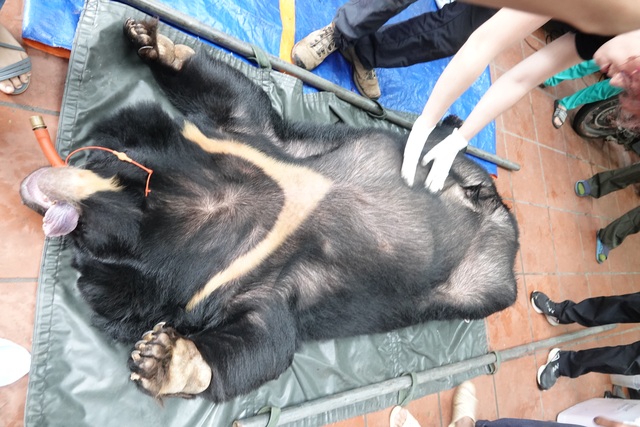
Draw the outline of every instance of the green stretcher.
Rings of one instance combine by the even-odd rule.
[[[435,322],[381,334],[305,344],[295,357],[292,366],[279,378],[246,395],[222,404],[213,404],[202,399],[167,399],[161,404],[139,391],[129,379],[127,364],[130,348],[114,342],[90,324],[89,308],[82,300],[76,288],[77,272],[71,267],[72,255],[68,239],[52,238],[45,243],[39,281],[31,369],[25,413],[25,426],[120,427],[138,425],[169,426],[231,426],[234,421],[254,416],[266,407],[274,426],[279,411],[347,393],[405,376],[410,386],[411,374],[485,355],[488,351],[485,321]],[[143,18],[143,13],[117,2],[88,0],[81,16],[70,60],[56,142],[62,159],[72,150],[92,143],[91,126],[116,109],[128,104],[144,100],[155,100],[172,109],[153,80],[150,72],[133,51],[122,33],[122,25],[126,17]],[[267,92],[279,112],[292,119],[330,123],[345,122],[355,126],[380,126],[406,133],[405,129],[373,117],[327,92],[303,94],[301,80],[275,71],[255,66],[161,23],[161,31],[177,42],[204,49],[238,68]],[[483,366],[400,390],[381,388],[375,395],[364,399],[342,399],[340,404],[333,403],[321,411],[311,410],[292,423],[279,425],[318,426],[378,410],[452,387],[466,379],[486,373],[488,368]],[[74,156],[74,164],[82,164],[84,154]]]

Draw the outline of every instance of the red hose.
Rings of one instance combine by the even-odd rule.
[[[34,133],[42,151],[49,162],[54,167],[60,167],[65,165],[65,164],[57,152],[54,146],[46,126],[42,117],[40,116],[32,116],[30,120]]]

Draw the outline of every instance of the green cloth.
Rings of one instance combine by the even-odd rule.
[[[558,100],[559,104],[569,111],[582,105],[607,99],[617,95],[622,92],[622,88],[610,86],[610,79],[605,79]],[[600,67],[596,64],[594,60],[588,60],[567,69],[546,80],[544,84],[550,87],[555,86],[563,81],[577,79],[594,73],[600,70]]]

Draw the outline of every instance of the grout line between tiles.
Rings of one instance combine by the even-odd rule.
[[[49,115],[55,116],[59,116],[60,112],[32,106],[12,103],[4,101],[0,101],[0,107],[5,107],[18,109],[33,112]]]
[[[440,427],[444,427],[445,424],[444,423],[443,417],[442,404],[441,394],[440,391],[437,395],[438,405],[437,405],[439,413],[439,425]]]

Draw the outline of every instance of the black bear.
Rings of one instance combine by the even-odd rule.
[[[42,168],[29,175],[20,186],[23,202],[43,215],[47,236],[69,235],[74,249],[74,267],[79,271],[78,288],[94,313],[94,324],[118,340],[134,345],[129,362],[131,378],[142,390],[156,397],[201,395],[218,403],[249,391],[278,376],[288,367],[301,342],[381,332],[435,319],[479,319],[510,306],[516,299],[514,262],[518,246],[517,224],[498,194],[489,174],[462,154],[457,157],[443,191],[436,195],[419,186],[406,187],[400,173],[405,137],[379,129],[285,121],[274,110],[267,95],[236,69],[158,34],[156,22],[127,20],[124,32],[182,116],[173,117],[151,102],[123,108],[93,129],[94,145],[83,167]],[[448,134],[458,123],[452,117],[427,142],[425,150]],[[418,172],[424,181],[428,169],[421,167]]]

